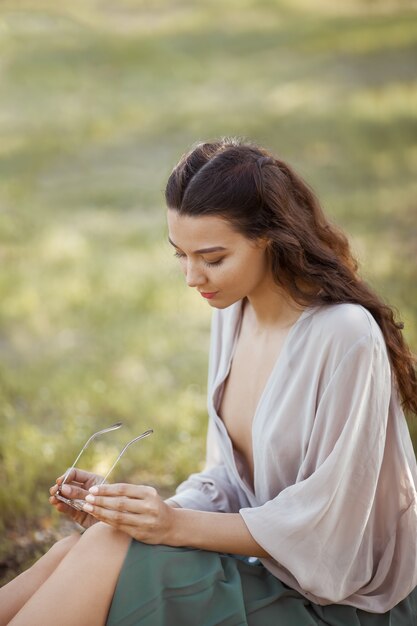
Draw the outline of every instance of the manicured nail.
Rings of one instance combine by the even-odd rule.
[[[95,501],[95,497],[93,495],[89,494],[85,497],[86,502],[94,503]]]
[[[83,510],[87,512],[92,512],[93,510],[93,506],[91,504],[85,503],[83,506]]]
[[[64,495],[69,496],[71,493],[71,487],[69,485],[65,484],[64,484],[61,489],[61,491]]]
[[[89,489],[89,492],[93,494],[97,494],[98,492],[99,491],[97,486],[94,486]]]

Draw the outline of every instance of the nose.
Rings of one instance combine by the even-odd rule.
[[[197,287],[203,285],[206,281],[204,274],[201,269],[194,264],[188,260],[185,270],[185,275],[187,286],[192,287]]]

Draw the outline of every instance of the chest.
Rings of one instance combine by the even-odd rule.
[[[253,337],[243,335],[239,337],[228,375],[223,385],[218,413],[224,423],[236,453],[240,456],[249,478],[253,485],[253,475],[254,465],[253,460],[252,431],[253,419],[258,409],[272,373],[278,360],[284,344],[286,333],[282,332],[254,341]]]

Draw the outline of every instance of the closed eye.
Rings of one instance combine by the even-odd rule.
[[[214,267],[218,266],[223,262],[223,258],[216,261],[209,262],[205,260],[203,260],[204,265],[208,266],[209,267]]]
[[[223,258],[220,259],[215,261],[210,262],[203,259],[204,266],[213,267],[219,266],[223,261]],[[185,254],[178,251],[175,251],[174,256],[177,258],[182,259],[186,257],[186,255]]]

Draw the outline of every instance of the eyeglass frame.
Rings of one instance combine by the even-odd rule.
[[[77,463],[83,453],[93,439],[100,435],[120,428],[123,424],[122,422],[118,422],[109,427],[96,432],[92,435],[88,439],[77,456],[71,467],[67,469],[62,482],[58,487],[57,491],[55,494],[55,498],[73,508],[79,511],[83,511],[83,508],[85,501],[81,499],[69,499],[62,495],[61,491],[62,487],[66,482],[70,473]],[[125,445],[112,465],[102,480],[96,485],[98,486],[102,485],[106,480],[122,456],[129,446],[137,441],[146,437],[153,433],[153,429],[148,429],[130,441]]]

